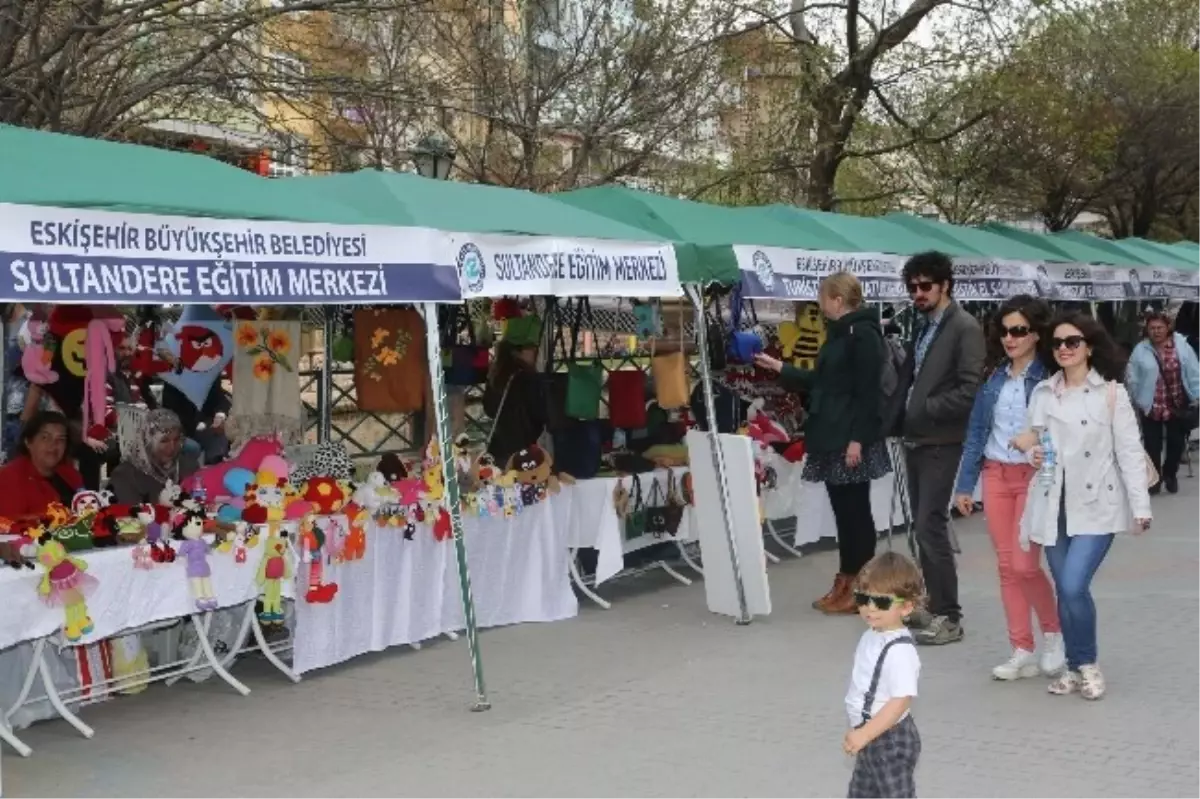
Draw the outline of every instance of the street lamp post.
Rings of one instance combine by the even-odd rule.
[[[412,151],[412,156],[417,172],[424,177],[440,180],[445,180],[449,179],[456,157],[456,151],[454,145],[445,135],[438,133],[433,133],[424,137]]]

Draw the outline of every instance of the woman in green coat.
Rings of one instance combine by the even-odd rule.
[[[841,567],[829,592],[812,606],[826,613],[855,613],[852,584],[859,570],[874,556],[877,538],[870,497],[870,483],[892,471],[881,427],[881,375],[886,351],[877,312],[865,306],[861,284],[854,275],[841,271],[822,280],[819,295],[821,309],[828,322],[826,339],[813,370],[802,370],[765,355],[756,356],[756,365],[779,373],[779,383],[788,390],[808,393],[808,416],[805,424],[806,456],[801,479],[825,484],[836,522]]]

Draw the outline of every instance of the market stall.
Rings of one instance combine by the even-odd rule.
[[[6,179],[0,194],[0,297],[9,302],[76,309],[68,315],[84,322],[61,335],[52,316],[32,317],[36,337],[25,348],[48,384],[78,378],[95,399],[88,375],[102,379],[113,367],[107,338],[125,333],[119,316],[106,309],[118,304],[176,304],[201,308],[216,304],[268,307],[338,304],[423,303],[431,350],[437,351],[436,303],[459,301],[458,279],[444,236],[435,230],[364,225],[269,222],[128,212],[167,209],[219,218],[255,199],[257,217],[279,213],[309,220],[372,219],[335,204],[296,199],[278,186],[191,156],[165,154],[143,148],[2,129],[4,141],[25,137],[52,164],[91,155],[60,184]],[[250,632],[274,664],[295,677],[264,643],[263,626],[280,625],[293,574],[314,563],[311,532],[327,514],[314,497],[301,514],[283,516],[286,499],[314,488],[292,473],[282,445],[292,431],[263,434],[262,429],[299,412],[295,396],[298,326],[285,311],[234,324],[191,318],[160,343],[173,350],[170,374],[233,371],[236,388],[228,429],[240,455],[262,444],[276,448],[242,481],[243,495],[224,497],[177,485],[137,505],[123,504],[102,493],[47,509],[44,514],[6,520],[4,541],[13,570],[3,573],[7,601],[0,647],[36,641],[16,705],[24,701],[38,677],[51,704],[86,736],[92,733],[65,705],[45,661],[59,646],[79,655],[79,668],[113,657],[109,640],[180,618],[189,620],[199,640],[199,652],[181,663],[139,665],[117,677],[102,663],[104,679],[90,680],[87,689],[98,694],[207,667],[244,694],[247,690],[225,668],[229,658],[215,653],[207,638],[209,620],[223,609],[245,608],[239,640]],[[451,464],[438,460],[446,509],[437,576],[453,561],[462,622],[468,633],[476,680],[476,705],[486,707],[461,519],[454,509],[458,479]],[[115,166],[156,179],[142,184],[104,179]],[[83,424],[85,438],[104,435],[96,416]],[[431,385],[441,388],[440,360],[431,362]],[[223,515],[230,504],[239,508],[235,520]],[[27,146],[18,161],[36,160]],[[445,413],[440,394],[435,391],[436,411]],[[15,165],[9,176],[25,174]]]
[[[577,357],[575,350],[581,330],[592,328],[586,297],[638,299],[649,315],[661,314],[660,299],[682,296],[681,280],[704,282],[719,278],[720,272],[703,272],[689,244],[664,242],[661,235],[525,192],[447,182],[420,181],[409,176],[364,172],[291,181],[302,191],[316,191],[352,203],[369,204],[376,213],[459,231],[454,238],[464,298],[486,298],[518,308],[511,315],[535,323],[543,338],[541,366],[551,383],[561,364],[566,364],[565,380],[573,380],[572,372],[586,368],[596,382],[592,410],[566,414],[571,435],[587,432],[565,444],[560,430],[554,430],[556,440],[543,442],[546,451],[563,455],[558,464],[572,472],[582,450],[589,452],[580,482],[568,492],[576,496],[611,497],[620,480],[592,481],[600,460],[601,393],[612,390],[596,352]],[[618,525],[572,516],[563,533],[570,547],[597,549],[596,582],[609,579],[624,567],[624,554],[679,536],[619,536]],[[601,604],[607,606],[575,572],[577,588]],[[556,353],[554,343],[563,326],[571,327],[570,342],[560,339],[562,351]],[[523,308],[507,298],[537,297]],[[665,562],[655,564],[686,581]],[[675,365],[683,374],[687,367],[681,356]],[[572,463],[565,467],[568,449]],[[614,519],[606,512],[599,519]]]

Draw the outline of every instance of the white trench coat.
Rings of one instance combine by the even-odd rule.
[[[1061,371],[1036,386],[1031,395],[1028,416],[1030,428],[1048,430],[1055,453],[1055,475],[1051,488],[1041,484],[1039,473],[1033,476],[1021,525],[1021,546],[1026,549],[1030,542],[1052,547],[1058,538],[1059,503],[1065,495],[1067,535],[1071,536],[1131,531],[1134,518],[1152,518],[1147,482],[1146,461],[1137,419],[1125,387],[1119,384],[1110,385],[1093,369],[1081,390],[1066,391]]]

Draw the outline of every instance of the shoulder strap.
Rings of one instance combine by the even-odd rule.
[[[484,445],[484,452],[488,451],[496,429],[502,418],[502,414],[510,388],[516,376],[517,372],[514,371],[510,376],[506,384],[499,404],[495,416],[492,421],[492,425]]]
[[[873,704],[880,680],[885,659],[888,652],[893,646],[903,643],[915,646],[913,638],[906,635],[894,639],[885,644],[877,659],[870,685],[864,697],[862,711],[862,724],[867,723],[871,718],[870,709]]]

